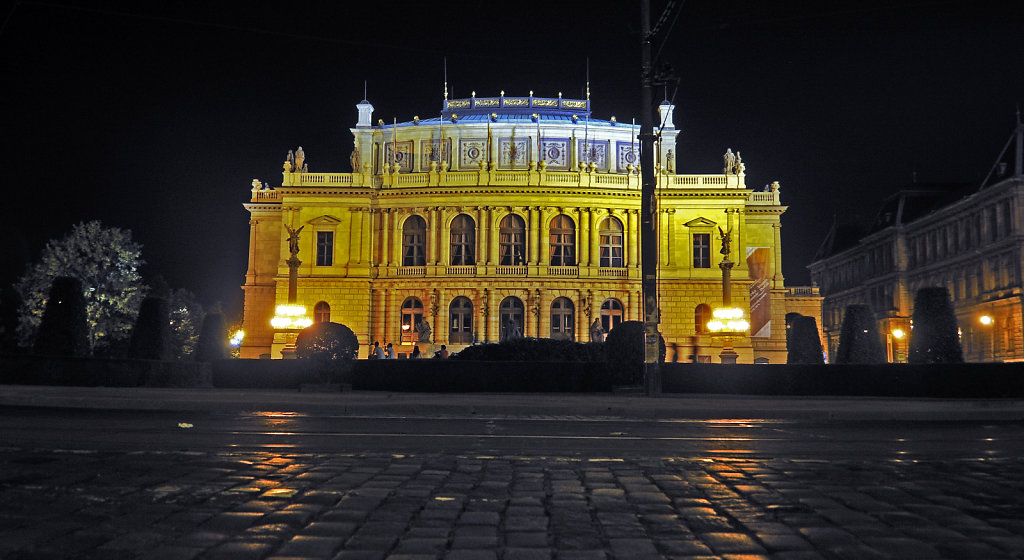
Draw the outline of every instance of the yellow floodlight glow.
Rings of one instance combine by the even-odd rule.
[[[714,310],[712,314],[714,319],[707,323],[707,329],[713,333],[738,333],[747,331],[750,325],[744,318],[744,313],[742,309],[738,308],[719,308]]]
[[[905,331],[899,328],[897,328],[892,330],[892,335],[897,339],[902,339],[905,335]]]
[[[988,315],[984,315],[979,318],[979,322],[982,324],[987,326],[992,324],[994,319],[990,316]]]
[[[300,330],[310,326],[314,322],[310,318],[306,316],[306,307],[299,305],[290,304],[286,305],[277,305],[275,315],[271,320],[271,325],[276,329],[293,329]]]
[[[229,341],[230,345],[234,347],[238,347],[242,342],[244,338],[244,331],[240,329],[240,330],[236,331],[232,337]]]

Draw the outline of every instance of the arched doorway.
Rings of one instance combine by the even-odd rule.
[[[501,302],[499,306],[500,336],[499,340],[504,341],[523,336],[524,330],[524,306],[522,301],[516,297],[506,297]]]
[[[550,338],[562,340],[574,340],[574,307],[572,301],[564,297],[559,297],[552,302],[551,311],[551,325]]]
[[[452,301],[449,310],[449,342],[452,344],[471,344],[473,341],[473,306],[471,301],[467,297],[459,296]]]
[[[415,297],[409,297],[403,303],[401,307],[401,343],[408,344],[418,341],[418,334],[416,330],[416,325],[423,318],[424,310],[421,300]]]

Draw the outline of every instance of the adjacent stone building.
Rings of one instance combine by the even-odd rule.
[[[301,147],[285,160],[281,187],[267,188],[255,180],[247,208],[251,215],[249,261],[245,284],[243,357],[281,357],[295,338],[295,329],[271,327],[277,307],[290,302],[305,307],[311,320],[342,322],[358,334],[364,357],[374,341],[391,342],[402,356],[418,344],[427,352],[445,343],[452,352],[477,342],[495,342],[509,336],[546,337],[590,341],[625,320],[641,320],[639,127],[631,123],[591,118],[590,100],[530,96],[444,100],[440,116],[403,122],[372,122],[372,104],[359,102],[350,173],[310,173]],[[681,175],[671,104],[660,105],[661,130],[656,147],[657,219],[659,238],[660,329],[668,344],[668,361],[716,361],[724,341],[707,333],[706,323],[723,298],[720,264],[723,233],[731,238],[732,301],[749,311],[752,332],[729,342],[744,362],[785,362],[785,314],[795,309],[817,315],[819,298],[813,288],[786,289],[781,270],[781,216],[785,212],[778,182],[759,190],[746,187],[745,165],[739,152],[726,151],[721,175]]]
[[[1024,180],[1022,173],[1022,127],[1018,124],[1013,136],[983,184],[915,184],[891,196],[883,204],[872,227],[865,235],[848,227],[833,227],[810,267],[812,281],[822,294],[822,327],[830,356],[836,352],[845,306],[855,303],[868,304],[874,311],[887,345],[890,362],[906,362],[915,292],[921,287],[942,286],[949,289],[959,323],[965,361],[1024,361],[1024,338],[1022,332],[1022,292],[1024,276]]]

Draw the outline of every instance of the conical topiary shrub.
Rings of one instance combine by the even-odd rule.
[[[205,362],[227,358],[229,353],[226,328],[223,315],[219,313],[209,313],[204,317],[194,357],[196,361]]]
[[[170,330],[168,302],[165,298],[148,296],[143,300],[132,332],[130,344],[130,356],[134,358],[154,360],[167,360],[170,354]]]
[[[33,351],[38,354],[54,356],[81,357],[90,354],[86,305],[81,281],[72,277],[55,277],[52,283],[40,326],[34,344]]]
[[[862,304],[853,304],[846,307],[840,334],[839,344],[834,363],[886,363],[886,355],[873,313],[868,305]]]
[[[808,316],[801,316],[794,319],[790,328],[787,363],[792,364],[823,364],[824,360],[822,347],[815,318]]]
[[[910,334],[908,363],[963,363],[963,356],[958,325],[948,290],[943,287],[926,287],[918,290],[914,298],[913,327]]]

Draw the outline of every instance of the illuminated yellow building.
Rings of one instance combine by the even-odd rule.
[[[440,117],[390,123],[372,122],[372,104],[359,102],[351,173],[309,173],[302,148],[288,155],[280,188],[265,188],[256,180],[246,209],[250,212],[250,246],[245,291],[243,358],[281,357],[297,331],[271,327],[277,305],[304,305],[311,320],[343,322],[357,334],[365,356],[374,341],[394,343],[400,355],[410,353],[422,318],[432,328],[421,351],[445,344],[453,352],[475,342],[499,341],[509,328],[526,336],[586,340],[612,328],[623,320],[642,320],[639,248],[640,196],[638,125],[590,118],[590,100],[536,97],[532,95],[445,100]],[[722,175],[679,175],[672,104],[660,105],[662,127],[656,155],[659,244],[660,329],[668,345],[669,361],[713,361],[723,343],[706,332],[712,309],[722,304],[721,233],[729,233],[733,269],[732,301],[750,313],[751,333],[730,341],[742,362],[785,362],[785,316],[790,310],[819,317],[820,299],[812,288],[785,289],[781,269],[780,185],[754,190],[745,186],[745,166],[739,154],[727,151]],[[289,298],[289,273],[295,269],[294,294]]]

